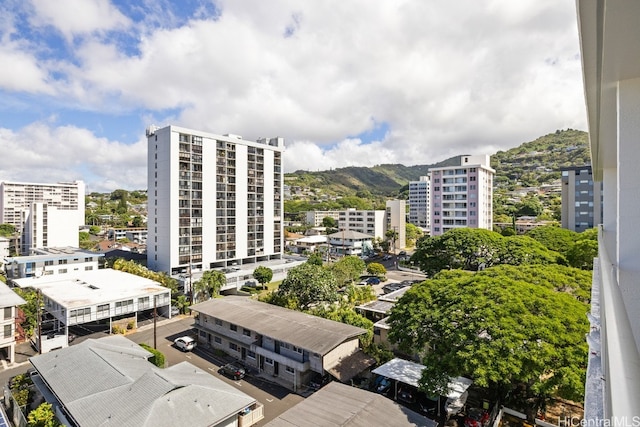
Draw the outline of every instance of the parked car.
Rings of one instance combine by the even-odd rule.
[[[403,402],[412,404],[416,402],[415,394],[414,390],[407,386],[402,386],[398,391],[397,399]]]
[[[370,277],[365,281],[370,285],[375,285],[380,284],[381,281],[380,280],[378,277]]]
[[[237,363],[230,363],[223,366],[220,370],[221,373],[230,377],[235,380],[243,379],[246,373],[245,368]]]
[[[383,259],[385,261],[389,260],[393,258],[392,255],[387,254],[387,255],[384,256]]]
[[[191,351],[195,348],[197,344],[195,340],[192,338],[188,336],[181,336],[183,337],[176,338],[174,341],[174,345],[179,349],[185,352],[190,351]]]
[[[483,409],[477,408],[470,408],[467,413],[464,419],[464,427],[486,427],[489,422],[489,415],[487,411]]]
[[[387,294],[403,288],[411,285],[406,283],[400,282],[402,283],[390,283],[383,286],[383,290],[384,294]]]
[[[171,306],[170,310],[171,316],[176,316],[180,314],[179,308],[175,306]]]
[[[328,375],[323,375],[319,373],[316,373],[309,383],[309,386],[314,390],[318,390],[331,381],[331,377]]]

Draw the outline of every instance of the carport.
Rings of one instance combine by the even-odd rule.
[[[422,372],[425,366],[414,362],[397,358],[395,358],[390,361],[373,370],[372,373],[377,374],[395,380],[394,400],[397,400],[398,386],[398,382],[418,388]],[[460,410],[466,401],[468,389],[474,381],[464,377],[458,377],[449,381],[449,392],[446,397],[447,399],[445,406],[449,414],[455,414]]]

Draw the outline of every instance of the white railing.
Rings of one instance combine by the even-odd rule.
[[[601,366],[603,377],[599,384],[592,378],[587,381],[587,398],[585,402],[585,419],[595,422],[614,421],[619,423],[626,419],[630,422],[640,414],[640,358],[623,298],[618,281],[618,266],[611,261],[604,242],[605,234],[601,227],[599,233],[599,253],[595,270],[593,286],[599,290],[599,321],[592,319],[592,332],[589,336],[591,358],[599,352],[601,357]],[[601,387],[602,393],[603,413],[593,407],[587,404],[593,396],[593,391]],[[597,337],[598,327],[600,342],[593,342],[593,337]]]

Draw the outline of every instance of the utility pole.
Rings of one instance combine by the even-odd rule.
[[[38,342],[38,353],[42,355],[42,336],[41,313],[41,304],[40,299],[41,293],[40,289],[37,289],[36,293],[37,297],[36,296],[37,310],[37,320]]]
[[[157,328],[156,330],[157,324],[157,295],[153,295],[154,300],[154,304],[153,317],[154,320],[153,325],[153,348],[156,349],[157,345]]]

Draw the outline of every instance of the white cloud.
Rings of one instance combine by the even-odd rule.
[[[110,191],[117,188],[134,189],[143,189],[147,187],[146,149],[147,145],[146,140],[141,140],[134,144],[124,144],[96,137],[89,131],[71,126],[57,126],[53,123],[37,122],[16,131],[0,128],[0,144],[3,148],[2,180],[34,182],[52,182],[86,180],[88,191]]]
[[[69,42],[74,36],[102,32],[117,29],[124,29],[130,25],[130,20],[107,0],[31,0],[34,12],[32,22],[36,27],[50,25],[63,34]]]
[[[34,25],[51,25],[73,42],[72,57],[44,61],[25,47],[31,41],[10,39],[13,45],[0,48],[0,58],[14,59],[19,71],[0,71],[0,88],[27,93],[34,91],[51,94],[53,107],[139,117],[141,136],[147,124],[176,124],[217,133],[238,133],[248,139],[281,135],[286,141],[285,170],[313,170],[352,165],[373,165],[383,163],[430,164],[458,154],[492,154],[561,128],[586,128],[574,4],[553,0],[424,2],[420,0],[393,2],[363,0],[346,2],[222,1],[215,3],[222,13],[207,17],[204,3],[190,19],[176,13],[171,2],[162,3],[165,13],[140,1],[130,8],[150,16],[137,24],[106,0],[63,0],[67,3],[34,0]],[[366,143],[356,138],[381,122],[390,128],[383,140]],[[99,146],[112,146],[127,154],[125,143],[110,142],[88,135]],[[136,44],[122,50],[124,39]],[[71,123],[77,132],[83,123]],[[140,186],[134,179],[128,186]],[[166,15],[167,25],[160,25]]]

